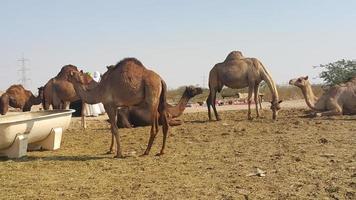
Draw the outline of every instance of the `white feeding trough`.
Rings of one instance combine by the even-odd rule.
[[[72,113],[75,110],[50,110],[46,111],[26,112],[1,116],[0,117],[0,156],[6,156],[10,158],[18,158],[26,155],[28,147],[36,148],[40,148],[48,150],[54,150],[60,147],[62,132],[67,129],[70,123]]]

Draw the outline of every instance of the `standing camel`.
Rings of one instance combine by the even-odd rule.
[[[118,111],[117,120],[117,124],[119,128],[128,128],[142,126],[146,126],[150,125],[150,110],[148,109],[146,104],[142,105],[127,107],[120,108]],[[185,88],[185,90],[182,96],[177,105],[174,106],[167,103],[168,122],[170,126],[174,126],[181,125],[183,121],[174,118],[181,116],[185,109],[187,104],[190,99],[197,95],[202,94],[202,89],[198,87],[190,86]]]
[[[8,107],[10,106],[16,108],[20,108],[23,112],[32,110],[31,109],[32,105],[37,105],[41,104],[43,96],[43,87],[38,88],[38,95],[37,97],[33,95],[31,91],[27,90],[21,85],[12,85],[7,89],[5,93],[1,95],[0,100],[0,114],[5,115],[8,111]]]
[[[306,102],[307,106],[315,112],[314,116],[332,116],[330,115],[356,114],[356,76],[344,84],[336,85],[331,87],[319,98],[314,95],[312,88],[307,76],[289,80],[289,84],[299,87],[301,89]]]
[[[275,120],[280,109],[279,103],[283,102],[278,99],[278,92],[275,84],[270,74],[267,70],[259,60],[255,58],[245,58],[240,51],[231,51],[226,58],[222,63],[217,63],[211,70],[209,74],[209,86],[210,92],[207,100],[208,112],[209,120],[211,120],[211,113],[210,106],[212,106],[217,120],[221,120],[217,112],[215,104],[216,98],[216,93],[221,91],[224,85],[231,88],[238,89],[248,87],[248,119],[252,119],[250,106],[252,101],[252,93],[254,93],[254,98],[257,117],[259,117],[258,100],[258,90],[260,82],[263,80],[266,82],[272,94],[271,108],[272,112],[272,118]]]
[[[169,128],[166,111],[166,85],[159,75],[152,71],[145,68],[143,64],[138,60],[134,58],[126,58],[116,64],[116,66],[109,69],[104,73],[98,86],[88,91],[83,85],[83,74],[80,72],[72,71],[69,80],[74,86],[76,92],[84,102],[91,104],[102,102],[108,115],[111,126],[111,131],[115,138],[116,142],[116,158],[122,158],[123,156],[121,150],[119,134],[116,119],[118,107],[125,106],[130,106],[146,104],[148,109],[151,111],[151,127],[150,136],[147,147],[143,155],[148,155],[158,131],[158,115],[161,118],[163,130],[163,141],[161,150],[158,155],[163,155],[166,143],[166,140]],[[110,151],[113,151],[113,145],[110,146]]]
[[[44,87],[44,91],[43,106],[45,110],[48,110],[51,104],[53,109],[69,109],[69,104],[80,99],[78,95],[77,95],[75,91],[72,83],[67,80],[71,72],[75,71],[77,72],[79,71],[76,66],[72,65],[64,65],[56,77],[52,78],[48,81]],[[84,74],[84,84],[89,88],[95,87],[97,84],[88,74]],[[83,112],[84,113],[85,107],[83,103],[81,112],[82,114],[82,126],[86,129],[86,125]]]

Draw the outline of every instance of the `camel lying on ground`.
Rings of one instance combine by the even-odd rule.
[[[115,138],[117,148],[115,157],[119,158],[123,157],[121,150],[119,134],[116,118],[118,107],[127,106],[131,106],[143,104],[147,104],[147,109],[151,111],[150,120],[151,127],[150,136],[147,147],[143,155],[148,155],[158,131],[159,116],[161,118],[163,133],[163,141],[161,150],[158,155],[164,154],[164,151],[169,128],[166,110],[166,92],[167,90],[166,85],[159,75],[152,71],[145,68],[143,64],[138,60],[134,58],[126,58],[107,70],[103,75],[99,85],[89,90],[85,88],[82,72],[72,71],[69,80],[73,85],[76,92],[83,101],[90,104],[94,104],[102,102],[109,118],[111,126],[111,131]],[[113,151],[113,142],[111,143],[109,152]]]
[[[23,112],[32,110],[31,109],[32,105],[37,105],[41,104],[43,96],[43,87],[38,88],[38,95],[37,97],[33,95],[31,91],[27,90],[21,85],[11,85],[6,91],[6,92],[1,95],[0,100],[0,114],[4,115],[8,112],[9,106],[13,107],[14,108],[20,108]]]
[[[52,78],[48,81],[44,87],[44,91],[43,106],[45,110],[48,110],[51,104],[53,109],[69,109],[69,104],[80,99],[78,95],[77,95],[75,91],[72,83],[67,80],[71,72],[75,71],[77,72],[79,71],[76,66],[72,65],[66,65],[61,68],[61,70],[56,77]],[[89,88],[95,87],[97,84],[88,74],[84,74],[84,84]],[[83,112],[85,107],[82,105],[82,125],[85,129],[86,126]]]
[[[222,119],[218,115],[215,104],[216,100],[216,93],[221,91],[224,85],[231,88],[238,89],[248,87],[248,119],[252,119],[250,106],[252,101],[252,93],[254,93],[254,98],[255,106],[257,117],[260,117],[258,106],[258,90],[260,82],[263,80],[267,83],[272,95],[271,107],[272,113],[272,118],[276,119],[278,112],[280,109],[280,105],[279,105],[282,101],[279,100],[278,93],[276,86],[270,74],[267,70],[259,60],[255,58],[245,58],[240,51],[232,51],[226,58],[222,63],[217,63],[211,70],[209,74],[209,86],[210,92],[207,100],[208,112],[209,120],[212,120],[211,115],[210,106],[212,106],[216,119],[218,120]]]
[[[117,120],[117,124],[119,128],[128,128],[142,126],[146,126],[150,125],[150,119],[151,111],[147,109],[146,104],[142,105],[120,108],[118,111]],[[174,126],[181,125],[182,121],[176,118],[182,115],[190,99],[197,95],[202,94],[202,88],[197,88],[193,86],[188,86],[185,90],[178,104],[174,106],[167,103],[168,122],[170,126]],[[158,122],[161,124],[161,121]]]
[[[299,87],[301,89],[307,105],[314,112],[314,116],[332,116],[330,115],[356,114],[356,76],[349,81],[343,84],[337,85],[331,87],[319,98],[314,95],[312,88],[307,76],[290,80],[289,84]]]

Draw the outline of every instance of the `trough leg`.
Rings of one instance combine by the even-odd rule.
[[[14,142],[9,148],[4,150],[0,150],[0,156],[6,156],[9,158],[19,158],[25,156],[26,156],[27,153],[28,139],[26,135],[17,135]]]

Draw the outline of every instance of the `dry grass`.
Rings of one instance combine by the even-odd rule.
[[[356,199],[356,155],[355,116],[347,116],[312,119],[302,117],[304,110],[281,110],[279,121],[274,122],[270,119],[271,113],[264,110],[264,118],[246,121],[246,111],[232,111],[220,112],[223,120],[218,122],[207,122],[207,112],[183,114],[185,125],[170,128],[166,154],[161,157],[152,156],[160,150],[162,136],[161,131],[156,140],[150,156],[138,157],[145,149],[148,138],[149,127],[120,130],[123,152],[128,158],[118,160],[104,154],[108,149],[110,140],[110,130],[104,118],[91,118],[85,131],[80,128],[80,120],[76,117],[72,122],[70,128],[65,132],[61,149],[53,152],[47,151],[30,152],[27,158],[0,161],[0,199]],[[248,176],[256,167],[266,171],[266,177]]]

